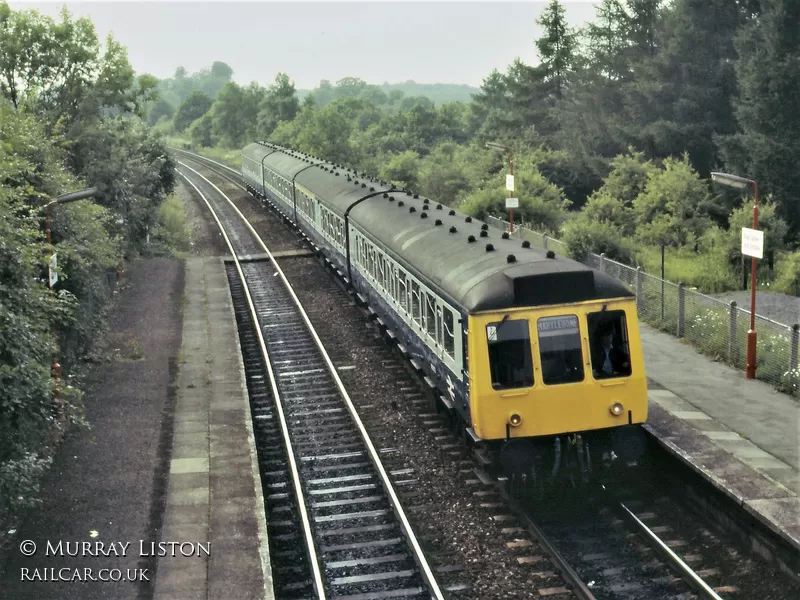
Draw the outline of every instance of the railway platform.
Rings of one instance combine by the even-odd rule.
[[[170,463],[161,542],[194,542],[194,551],[187,556],[176,546],[158,559],[154,599],[159,600],[198,598],[211,600],[273,598],[263,498],[253,440],[252,423],[233,307],[222,257],[186,259],[183,328]]]
[[[673,337],[641,323],[641,332],[648,383],[650,406],[646,428],[667,451],[674,455],[790,545],[800,551],[800,419],[800,405],[795,399],[777,392],[768,384],[755,380],[747,380],[744,373],[705,357]]]

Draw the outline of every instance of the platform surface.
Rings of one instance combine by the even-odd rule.
[[[800,475],[800,404],[796,399],[776,391],[768,384],[757,380],[746,380],[744,372],[712,360],[676,338],[641,323],[641,332],[648,383],[650,406],[646,429],[660,441],[663,446],[687,463],[708,481],[741,504],[757,519],[800,551]]]
[[[188,557],[167,555],[159,558],[154,599],[159,600],[177,599],[242,600],[273,598],[263,500],[253,439],[252,424],[233,308],[222,258],[191,258],[186,261],[183,330],[174,420],[173,443],[161,542],[189,541],[208,545]]]

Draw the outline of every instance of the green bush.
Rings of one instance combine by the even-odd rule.
[[[567,246],[570,256],[577,260],[582,260],[590,253],[600,254],[604,253],[606,257],[623,263],[630,264],[634,261],[634,250],[623,234],[620,228],[605,221],[593,222],[584,217],[580,216],[567,223],[564,227],[564,234],[562,240]]]
[[[514,193],[519,199],[519,208],[514,210],[515,220],[522,220],[532,229],[545,232],[552,235],[559,231],[567,215],[566,211],[570,204],[565,198],[562,190],[550,182],[536,170],[518,176],[515,182],[516,189]],[[509,212],[505,205],[505,199],[509,193],[504,189],[505,176],[493,178],[493,184],[468,196],[460,207],[462,211],[481,220],[491,216],[507,219]]]
[[[42,476],[50,466],[52,462],[51,458],[43,458],[35,453],[25,453],[19,457],[0,463],[0,522],[7,523],[26,509],[41,505],[41,501],[38,496]]]
[[[796,296],[800,296],[800,251],[781,256],[777,263],[777,271],[773,288],[774,291]]]

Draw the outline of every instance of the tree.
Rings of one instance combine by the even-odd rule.
[[[219,61],[213,61],[211,69],[211,76],[217,78],[221,79],[225,81],[230,81],[233,74],[233,70],[230,66],[223,62]]]
[[[606,82],[618,82],[628,80],[632,73],[629,49],[631,45],[629,34],[632,26],[630,15],[626,9],[624,0],[604,0],[596,9],[596,19],[592,22],[588,23],[583,33],[586,43],[587,54],[586,59],[588,69]]]
[[[552,92],[556,99],[560,99],[569,83],[574,67],[577,40],[575,33],[567,24],[564,8],[558,0],[551,0],[536,23],[542,26],[544,30],[543,36],[535,42],[541,63],[544,68],[543,80],[551,85]]]
[[[650,138],[656,156],[676,155],[687,151],[693,166],[706,178],[712,169],[722,163],[713,136],[734,134],[736,126],[732,104],[736,81],[733,65],[735,54],[733,39],[737,30],[744,22],[744,12],[740,3],[727,0],[678,0],[665,14],[660,28],[659,49],[640,71],[641,95],[633,93],[631,106],[637,106],[632,126],[639,129],[636,138]]]
[[[171,104],[162,98],[160,98],[151,103],[147,116],[147,123],[152,126],[162,118],[172,119],[175,113],[175,110]]]
[[[180,106],[177,111],[174,118],[174,127],[177,132],[182,132],[195,120],[204,115],[212,107],[212,100],[205,94],[199,91],[193,91]]]
[[[215,141],[213,135],[213,131],[214,119],[208,112],[200,118],[194,121],[189,128],[189,134],[193,143],[201,147],[212,147]]]
[[[255,122],[259,98],[257,89],[254,93],[247,94],[244,89],[234,82],[228,82],[220,91],[209,112],[213,126],[214,137],[227,147],[241,147],[249,127]]]
[[[413,190],[417,190],[420,163],[418,154],[412,151],[406,151],[395,155],[387,162],[380,172],[381,177],[390,181],[405,189]]]
[[[274,84],[269,87],[260,103],[257,117],[259,134],[268,137],[281,121],[292,121],[298,113],[299,105],[294,84],[286,73],[277,73]]]
[[[785,218],[794,236],[800,235],[800,171],[797,167],[797,158],[800,154],[800,116],[793,101],[800,96],[800,37],[797,33],[800,20],[800,4],[793,1],[776,0],[763,4],[759,16],[750,18],[737,35],[734,42],[738,57],[734,64],[738,80],[739,93],[734,101],[735,114],[740,128],[739,132],[719,138],[727,169],[757,181],[763,193],[772,193],[781,216]]]
[[[711,200],[707,185],[690,166],[687,154],[680,160],[669,158],[664,161],[664,169],[649,173],[645,190],[632,201],[637,224],[637,234],[642,241],[655,245],[684,245],[697,242],[702,234],[711,224],[707,213]]]

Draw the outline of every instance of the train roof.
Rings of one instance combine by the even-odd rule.
[[[397,258],[428,285],[438,289],[469,313],[517,307],[548,305],[634,296],[626,286],[606,274],[586,266],[577,261],[532,247],[525,248],[518,238],[503,239],[501,232],[458,211],[423,197],[416,197],[409,192],[333,164],[281,149],[266,158],[265,163],[291,179],[296,175],[297,182],[342,216],[349,209],[349,219]],[[316,163],[321,163],[318,167],[306,168]]]

